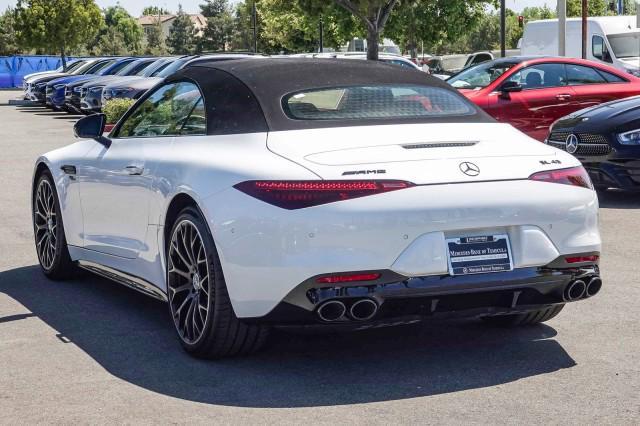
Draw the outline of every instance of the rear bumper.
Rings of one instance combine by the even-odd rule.
[[[392,281],[372,285],[356,284],[342,286],[320,287],[311,279],[299,285],[266,316],[243,319],[250,322],[286,326],[304,326],[321,325],[360,329],[422,320],[432,318],[492,316],[528,312],[559,304],[580,300],[591,297],[586,293],[574,299],[567,297],[567,288],[579,279],[588,284],[595,278],[600,278],[597,264],[585,267],[564,269],[536,268],[522,268],[508,272],[463,276],[451,276],[403,277],[388,271],[383,274],[383,280]],[[374,316],[367,320],[357,320],[349,312],[354,303],[364,299],[374,301],[378,307]],[[330,301],[341,301],[346,307],[345,314],[338,319],[331,321],[322,320],[318,313],[319,307]]]
[[[221,262],[233,308],[239,318],[260,317],[269,314],[297,285],[320,274],[360,271],[390,270],[403,277],[435,277],[439,280],[448,275],[447,238],[507,234],[510,240],[514,269],[551,266],[559,268],[563,267],[552,263],[561,256],[602,251],[598,225],[598,201],[595,191],[564,185],[530,181],[505,181],[449,185],[419,186],[404,190],[297,210],[285,210],[255,199],[235,189],[226,190],[204,200],[201,205],[204,215],[208,218]]]

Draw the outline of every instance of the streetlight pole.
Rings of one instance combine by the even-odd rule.
[[[258,52],[257,44],[257,15],[256,4],[256,0],[254,0],[252,7],[252,18],[253,40],[253,52],[256,53]]]
[[[558,24],[558,56],[565,56],[566,52],[566,0],[558,0],[557,6]]]
[[[323,42],[324,44],[323,37],[323,22],[322,18],[320,18],[319,25],[319,53],[323,53]]]
[[[587,18],[588,14],[587,5],[587,0],[582,0],[582,59],[586,59],[587,55]]]
[[[505,0],[501,0],[500,7],[500,35],[501,57],[505,58],[506,54],[506,9]]]

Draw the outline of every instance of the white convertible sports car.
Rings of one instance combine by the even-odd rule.
[[[483,318],[497,324],[533,324],[556,316],[566,303],[595,295],[602,285],[598,267],[601,243],[598,227],[598,199],[587,174],[575,157],[529,138],[508,125],[497,123],[445,83],[417,71],[359,61],[296,59],[240,59],[192,64],[172,76],[140,98],[107,137],[103,136],[104,115],[92,115],[77,122],[75,132],[82,140],[43,155],[36,162],[33,181],[33,218],[37,253],[44,273],[55,280],[70,276],[78,266],[167,301],[181,342],[187,351],[199,357],[218,357],[250,352],[261,346],[271,326],[317,326],[358,329],[413,322],[430,317],[459,315]]]

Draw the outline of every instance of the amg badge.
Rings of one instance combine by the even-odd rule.
[[[360,170],[356,171],[346,171],[342,173],[342,176],[364,175],[377,174],[386,174],[386,170]]]

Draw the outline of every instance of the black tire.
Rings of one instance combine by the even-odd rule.
[[[564,304],[556,305],[544,309],[521,314],[492,316],[482,317],[483,320],[489,324],[497,326],[509,327],[535,325],[549,320],[557,316],[564,309]]]
[[[44,274],[52,280],[61,280],[75,277],[78,272],[78,268],[70,257],[66,240],[58,195],[50,173],[47,169],[37,177],[32,200],[32,219],[34,231],[35,246],[41,268]],[[49,214],[48,218],[42,217],[43,204],[39,204],[39,191],[43,191],[46,186],[51,190],[51,202],[48,206]],[[50,244],[50,250],[45,253],[44,244]],[[42,229],[43,224],[48,229]],[[51,227],[49,219],[53,225]]]
[[[239,320],[234,313],[228,293],[221,265],[213,239],[199,211],[195,208],[187,207],[179,215],[172,227],[167,243],[167,277],[169,308],[177,334],[184,349],[195,357],[211,359],[248,354],[256,351],[264,345],[269,331],[267,327],[254,324],[247,324]],[[185,235],[191,235],[191,256],[186,253],[187,245],[179,242],[184,241]],[[193,250],[195,237],[200,237],[204,250],[204,255],[199,249]],[[188,260],[195,258],[187,278],[184,273],[189,268],[184,258]],[[186,307],[185,303],[196,307],[189,307],[184,317],[182,312]],[[193,226],[197,229],[197,234],[185,229]],[[208,307],[203,319],[200,312],[204,311],[204,302]],[[192,321],[191,327],[184,321]],[[191,302],[184,302],[191,296]],[[196,320],[195,311],[200,316]],[[203,278],[206,272],[206,284]],[[181,270],[179,275],[175,269]]]

